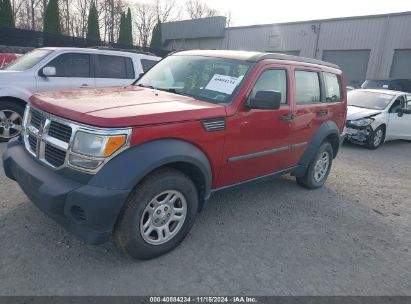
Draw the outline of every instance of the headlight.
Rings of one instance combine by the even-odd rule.
[[[75,136],[72,149],[73,154],[70,155],[69,160],[70,164],[79,167],[87,169],[95,169],[107,158],[111,156],[126,145],[128,134],[117,134],[109,135],[95,134],[82,131],[78,131]]]
[[[362,118],[364,119],[352,120],[350,123],[350,124],[355,126],[362,127],[368,126],[375,120],[372,118]]]

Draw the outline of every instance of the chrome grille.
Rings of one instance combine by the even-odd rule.
[[[25,147],[30,153],[41,161],[54,168],[62,167],[65,163],[67,154],[72,133],[72,128],[69,124],[62,123],[58,118],[32,108],[29,108],[25,120],[24,133]]]
[[[51,121],[50,126],[48,131],[48,135],[52,137],[56,138],[64,142],[69,143],[72,133],[72,128],[69,126],[60,123],[55,121]]]
[[[52,146],[48,144],[46,144],[45,149],[45,159],[47,162],[55,167],[59,167],[63,165],[64,165],[66,156],[66,151],[61,150]]]
[[[33,110],[31,112],[30,124],[37,129],[39,129],[42,124],[43,126],[45,122],[45,118],[40,112]]]
[[[32,152],[36,153],[37,149],[37,138],[34,136],[30,134],[28,136],[28,140],[29,146]]]

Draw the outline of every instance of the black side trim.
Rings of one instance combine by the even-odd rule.
[[[225,130],[226,126],[226,120],[223,116],[222,118],[218,118],[203,120],[201,121],[204,128],[207,132],[209,132]]]
[[[214,189],[210,192],[213,194],[222,191],[234,189],[243,187],[247,186],[251,184],[262,182],[279,176],[287,174],[298,168],[298,166],[294,167],[293,167],[274,172],[269,174],[251,179],[234,184]]]
[[[237,156],[229,158],[229,162],[234,162],[242,160],[254,158],[263,156],[280,152],[288,150],[290,150],[307,145],[307,142],[302,142],[304,143],[299,143],[287,146],[285,146],[269,150],[253,153],[245,155]]]

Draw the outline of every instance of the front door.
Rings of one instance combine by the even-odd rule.
[[[411,140],[411,114],[404,114],[399,116],[396,111],[390,111],[386,137],[390,139],[402,139]],[[401,99],[400,106],[401,108],[405,108],[411,110],[411,95],[409,94],[399,97]]]
[[[232,117],[227,118],[226,140],[223,158],[223,170],[218,184],[223,186],[240,182],[289,168],[293,165],[289,157],[290,133],[292,126],[292,118],[291,107],[288,92],[288,79],[289,69],[275,65],[266,66],[257,76],[251,91],[248,95],[249,99],[254,97],[258,91],[263,91],[272,90],[280,92],[282,99],[280,109],[274,110],[270,110],[248,109],[245,103],[241,105],[237,113]]]
[[[66,53],[58,56],[49,62],[45,67],[54,67],[56,70],[56,75],[47,77],[42,75],[41,70],[38,73],[36,77],[37,83],[37,92],[55,91],[68,89],[87,88],[91,88],[95,87],[95,80],[92,74],[91,59],[89,54],[81,53]]]

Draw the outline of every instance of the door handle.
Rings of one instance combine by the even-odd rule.
[[[86,83],[84,85],[83,83],[80,87],[82,88],[86,88],[90,86]]]
[[[281,116],[280,115],[280,120],[285,121],[290,121],[294,119],[294,115],[292,114],[285,114]]]
[[[328,110],[321,110],[317,112],[317,116],[326,116],[328,114]]]

